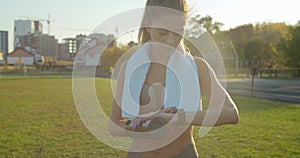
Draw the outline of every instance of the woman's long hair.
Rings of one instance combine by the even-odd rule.
[[[185,16],[185,20],[186,20],[188,13],[188,7],[186,1],[187,0],[147,0],[146,5],[146,7],[151,7],[151,6],[162,7],[173,9],[178,11],[184,14]],[[145,10],[145,11],[141,26],[140,30],[139,28],[138,38],[139,44],[143,44],[150,40],[150,36],[145,27],[145,21],[149,21],[148,17],[149,17],[148,13],[147,12],[147,8]]]

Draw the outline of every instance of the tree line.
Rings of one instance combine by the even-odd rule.
[[[283,22],[273,23],[269,22],[265,22],[254,24],[245,24],[229,30],[221,31],[221,27],[224,25],[220,22],[215,22],[209,15],[202,17],[199,15],[191,18],[191,22],[190,32],[188,29],[189,36],[199,36],[205,31],[211,34],[216,43],[223,54],[232,54],[233,48],[233,45],[240,60],[263,60],[267,61],[274,66],[280,67],[291,68],[300,68],[300,21],[295,25],[289,25]]]
[[[254,24],[246,24],[227,30],[221,31],[223,23],[214,21],[209,15],[205,16],[196,15],[190,18],[189,23],[190,24],[187,28],[186,32],[187,36],[199,37],[202,33],[207,32],[212,36],[219,49],[222,54],[232,54],[233,46],[240,60],[264,60],[276,67],[287,68],[300,68],[300,21],[294,25],[290,25],[283,22],[273,23],[269,22],[265,22]],[[113,67],[119,58],[127,51],[132,48],[126,45],[116,46],[112,48],[107,48],[101,58],[102,69],[108,70]],[[198,51],[187,41],[185,41],[187,46],[191,51],[192,54]]]

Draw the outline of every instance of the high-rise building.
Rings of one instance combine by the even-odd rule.
[[[73,60],[77,53],[80,49],[81,47],[83,48],[90,42],[94,42],[97,44],[101,44],[108,47],[114,47],[116,44],[114,35],[110,34],[107,35],[102,33],[94,33],[87,36],[82,34],[78,35],[74,38],[64,38],[63,41],[62,45],[63,45],[65,49],[61,49],[64,50],[60,52],[60,56],[64,57],[65,52],[70,55],[70,60]]]
[[[69,54],[71,60],[74,58],[77,52],[79,47],[78,40],[75,38],[64,38],[63,41],[63,45],[67,46],[66,52]]]
[[[71,60],[70,55],[68,51],[68,49],[69,49],[67,44],[65,43],[58,43],[57,48],[57,58],[58,56],[57,60]]]
[[[117,44],[116,43],[114,35],[110,34],[106,35],[107,34],[98,33],[95,33],[91,34],[87,37],[91,39],[92,40],[96,40],[98,44],[99,43],[104,44],[109,46],[107,47],[113,47]]]
[[[26,20],[15,20],[14,23],[14,48],[22,46],[21,45],[19,39],[20,36],[22,36],[34,33],[42,33],[43,31],[43,27],[41,22],[40,21]]]
[[[63,45],[65,45],[67,49],[66,50],[66,51],[69,55],[71,60],[75,57],[77,53],[80,48],[81,44],[87,44],[89,38],[85,35],[80,34],[78,35],[74,38],[64,38],[63,41]]]
[[[8,52],[8,31],[0,31],[0,51],[3,51],[4,53],[4,59],[6,60]]]
[[[35,50],[43,56],[46,57],[50,57],[54,59],[58,59],[59,58],[57,54],[57,47],[58,41],[59,40],[55,39],[55,36],[51,36],[47,34],[44,34],[35,32],[35,33],[30,34],[21,36],[19,38],[19,42],[22,47],[28,46],[35,49]]]

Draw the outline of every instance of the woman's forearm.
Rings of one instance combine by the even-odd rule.
[[[126,137],[128,136],[128,132],[127,131],[124,127],[125,127],[125,121],[119,120],[113,120],[112,122],[112,119],[109,123],[109,131],[112,136],[117,137],[117,136],[120,137]]]
[[[183,118],[177,114],[171,113],[161,112],[156,116],[161,118],[167,122],[171,122],[175,124],[178,124],[178,122],[182,122],[182,119],[187,123],[191,125],[200,126],[205,126],[209,127],[214,126],[218,126],[228,124],[235,124],[238,122],[239,118],[237,109],[233,108],[225,107],[224,106],[222,110],[218,109],[214,109],[210,108],[211,109],[195,112],[185,112],[184,117],[185,118]],[[127,137],[129,136],[129,132],[124,128],[125,126],[125,122],[121,120],[115,120],[110,122],[109,127],[109,132],[110,132],[112,136]]]
[[[182,119],[187,123],[192,125],[201,126],[205,126],[209,127],[214,126],[218,126],[228,124],[236,124],[238,121],[238,113],[236,109],[232,108],[225,107],[221,110],[222,109],[212,109],[195,112],[185,112],[185,118],[180,118],[180,116],[172,113],[161,113],[157,116],[168,122],[172,120],[172,122],[176,124],[177,123],[181,121],[182,123]]]
[[[197,112],[186,112],[186,121],[187,123],[191,123],[192,125],[201,126],[211,127],[212,126],[218,126],[228,124],[236,124],[238,121],[238,113],[236,109],[232,108],[224,107],[222,110],[218,109],[210,109]]]

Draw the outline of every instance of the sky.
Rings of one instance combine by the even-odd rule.
[[[13,48],[13,36],[14,20],[27,18],[30,19],[47,19],[49,14],[51,21],[51,35],[55,35],[60,43],[63,38],[74,37],[79,34],[88,34],[106,20],[117,14],[133,9],[144,7],[146,0],[64,0],[28,0],[24,1],[18,0],[0,0],[0,30],[9,31],[9,52],[11,52]],[[203,16],[209,15],[216,21],[224,23],[222,30],[226,30],[241,25],[251,23],[253,24],[263,22],[285,22],[292,25],[296,24],[300,19],[300,12],[298,8],[300,1],[296,0],[225,0],[187,0],[189,6],[195,14],[199,14]],[[48,33],[48,27],[46,22],[43,22],[44,33]],[[136,34],[127,33],[128,39],[136,37]]]

